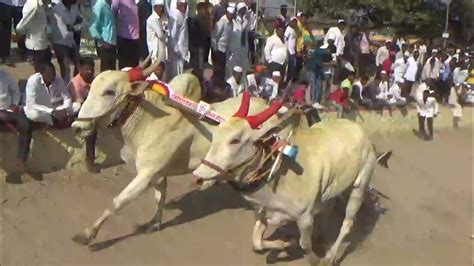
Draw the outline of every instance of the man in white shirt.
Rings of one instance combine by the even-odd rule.
[[[344,38],[342,32],[345,28],[346,24],[344,20],[340,19],[339,21],[338,19],[338,26],[329,28],[329,29],[324,38],[324,45],[327,44],[329,39],[334,40],[334,44],[336,47],[336,56],[342,55],[345,47]]]
[[[5,123],[9,123],[14,122],[16,118],[16,114],[18,113],[18,106],[20,98],[20,93],[16,82],[9,73],[5,70],[0,68],[0,124]]]
[[[32,58],[35,72],[39,72],[40,65],[51,62],[51,55],[47,33],[47,12],[49,0],[27,0],[23,8],[22,13],[23,17],[16,27],[16,31],[20,34],[24,34],[26,38],[25,43],[27,49]]]
[[[164,30],[167,23],[165,12],[164,0],[153,0],[153,12],[148,18],[146,22],[147,44],[151,60],[153,63],[157,61],[161,62],[167,60],[167,46],[168,32]]]
[[[370,57],[371,55],[369,34],[368,34],[366,29],[360,31],[360,40],[359,45],[360,49],[359,60],[359,75],[362,76],[366,76],[370,67]]]
[[[265,58],[268,64],[268,69],[270,73],[275,71],[279,71],[283,77],[285,76],[287,59],[288,55],[287,48],[284,41],[284,37],[285,27],[280,23],[276,23],[275,27],[275,31],[273,35],[267,39],[264,51]]]
[[[227,57],[228,51],[233,29],[233,21],[235,9],[232,7],[228,7],[224,16],[222,16],[216,24],[213,31],[211,38],[212,56],[214,75],[219,78],[223,81],[225,74]]]
[[[388,40],[386,40],[385,45],[378,48],[376,56],[375,61],[376,66],[380,68],[381,67],[383,62],[388,58],[389,58],[389,47],[391,44],[392,43]]]
[[[392,106],[405,106],[407,102],[406,98],[401,96],[401,89],[404,83],[405,82],[403,78],[399,77],[399,79],[398,77],[390,88],[388,94],[389,100],[388,98],[388,103]]]
[[[434,118],[438,113],[438,105],[434,91],[429,89],[430,84],[426,84],[426,89],[422,91],[421,95],[417,95],[417,107],[418,115],[419,129],[417,133],[414,129],[414,132],[417,136],[426,140],[433,140],[433,123]],[[425,127],[425,119],[427,122],[429,134],[426,134]]]
[[[389,94],[388,90],[389,88],[388,75],[385,71],[381,71],[380,74],[381,81],[380,82],[378,86],[379,90],[377,96],[376,94],[376,99],[381,103],[386,103],[388,100],[388,94]]]
[[[70,72],[70,63],[72,62],[75,67],[74,72],[74,77],[78,71],[79,49],[74,39],[74,26],[82,23],[82,18],[75,0],[62,0],[52,8],[52,13],[50,24],[52,32],[51,33],[51,43],[52,41],[54,51],[60,67],[61,76],[66,84],[69,82],[71,73]]]
[[[29,151],[34,123],[45,123],[49,125],[60,123],[65,123],[68,119],[68,115],[73,116],[72,104],[72,100],[64,82],[61,78],[56,76],[55,67],[50,63],[40,66],[40,73],[35,73],[28,79],[26,87],[26,98],[24,110],[20,114],[17,121],[17,126],[19,133],[18,166],[21,170],[25,170],[27,157]]]
[[[235,66],[232,71],[232,75],[227,81],[232,91],[232,97],[236,97],[242,93],[245,89],[245,85],[243,81],[242,76],[243,69],[239,66]]]
[[[255,74],[248,75],[247,78],[248,84],[248,88],[252,95],[256,97],[260,97],[269,101],[275,99],[278,95],[278,91],[281,80],[281,72],[277,71],[272,72],[272,77],[271,79],[264,76],[262,71],[258,72],[256,70]]]
[[[226,77],[229,77],[234,66],[238,66],[242,67],[244,77],[250,67],[249,57],[248,59],[249,51],[248,42],[250,25],[249,21],[247,17],[247,8],[246,4],[241,2],[237,4],[237,8],[236,9],[237,13],[233,21],[233,27],[229,45],[229,56],[228,63],[229,65],[227,69]]]
[[[288,69],[287,80],[290,81],[295,81],[297,77],[296,76],[296,69],[297,65],[296,54],[296,45],[297,35],[295,30],[297,26],[297,18],[293,16],[290,20],[289,24],[286,28],[284,36],[285,36],[285,43],[287,47],[288,51]]]
[[[169,51],[168,56],[170,63],[168,70],[169,75],[167,77],[168,79],[172,79],[178,75],[183,73],[184,69],[184,65],[185,61],[189,63],[188,42],[188,27],[186,21],[185,13],[187,9],[187,0],[177,0],[177,7],[170,12],[169,19],[170,36],[169,43]]]
[[[418,70],[419,65],[417,61],[419,57],[419,53],[418,51],[414,51],[412,55],[408,58],[406,71],[404,75],[405,83],[403,87],[402,94],[403,97],[408,97],[411,93],[412,87],[415,81],[416,81]]]
[[[12,63],[9,59],[11,49],[12,25],[12,21],[14,29],[22,17],[22,9],[25,3],[25,0],[0,0],[0,8],[1,12],[0,19],[0,36],[0,40],[3,40],[0,43],[0,63],[7,64]],[[18,39],[18,47],[20,52],[20,56],[24,57],[26,52],[25,43],[25,39],[22,37]]]
[[[441,69],[442,69],[444,65],[442,61],[441,60],[442,54],[440,53],[435,49],[433,49],[432,56],[428,58],[422,70],[421,79],[422,81],[426,81],[430,79],[437,80],[440,78]]]
[[[402,57],[395,60],[391,68],[393,72],[393,74],[391,77],[391,82],[392,84],[395,83],[395,80],[403,78],[407,68],[406,58],[403,55]]]

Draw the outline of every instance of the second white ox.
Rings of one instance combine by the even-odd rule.
[[[340,244],[352,228],[355,216],[362,203],[378,159],[386,165],[390,152],[377,156],[372,143],[357,123],[341,119],[319,123],[310,128],[296,125],[291,115],[279,120],[274,116],[281,106],[281,102],[275,102],[266,110],[256,116],[247,116],[250,98],[249,94],[245,92],[241,107],[234,117],[220,124],[214,132],[211,147],[202,163],[193,173],[201,181],[197,184],[203,184],[209,180],[222,179],[230,181],[243,195],[248,200],[258,206],[259,211],[252,236],[254,250],[273,249],[283,249],[289,247],[293,241],[286,242],[281,240],[271,241],[263,240],[264,233],[268,225],[280,226],[289,221],[296,221],[301,236],[298,243],[304,251],[312,252],[312,243],[311,239],[314,216],[319,213],[334,199],[347,193],[349,197],[344,220],[337,240],[327,252],[323,262],[330,264],[334,262]],[[262,141],[267,141],[272,133],[276,132],[281,136],[286,136],[289,130],[293,130],[291,142],[300,148],[295,162],[285,159],[272,181],[268,182],[259,169],[272,166],[261,161],[268,157],[262,153]],[[249,176],[254,174],[264,178],[256,178],[249,182]]]
[[[93,241],[102,225],[110,216],[118,212],[121,208],[141,194],[146,188],[153,187],[157,206],[155,215],[149,224],[149,230],[158,230],[161,224],[162,212],[165,201],[167,182],[166,177],[189,173],[199,165],[201,159],[209,149],[213,130],[217,126],[201,121],[196,117],[173,107],[166,103],[165,97],[148,89],[150,84],[141,80],[151,72],[150,68],[143,70],[138,67],[127,72],[115,71],[107,71],[98,75],[93,82],[88,96],[80,111],[77,121],[72,126],[85,137],[92,132],[95,126],[106,127],[110,122],[117,120],[116,113],[120,113],[118,120],[124,120],[124,124],[119,126],[120,132],[124,142],[124,146],[121,151],[121,157],[128,164],[136,167],[137,175],[132,181],[119,195],[114,198],[111,208],[104,210],[103,214],[97,219],[91,227],[74,236],[73,240],[79,244],[88,245]],[[182,74],[172,80],[168,86],[175,92],[195,101],[199,100],[201,96],[201,89],[198,79],[190,74]],[[230,117],[238,106],[240,99],[233,98],[220,103],[213,104],[211,108],[226,118]],[[253,102],[255,112],[264,109],[266,105],[262,99]],[[127,104],[132,107],[124,108]]]

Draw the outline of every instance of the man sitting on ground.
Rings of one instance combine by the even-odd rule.
[[[83,57],[79,59],[79,72],[70,82],[67,87],[73,101],[72,107],[73,111],[76,117],[79,112],[82,105],[86,99],[90,89],[90,87],[95,75],[95,65],[93,59],[89,57]],[[97,173],[100,171],[98,166],[94,163],[96,155],[95,151],[97,136],[97,132],[95,129],[92,134],[85,139],[86,151],[86,157],[85,161],[87,170],[92,173]]]
[[[17,85],[15,81],[7,71],[3,69],[0,69],[0,124],[10,125],[15,122],[17,116],[18,110],[18,106],[20,98],[20,93]]]
[[[232,76],[227,80],[227,84],[230,86],[233,98],[234,97],[236,97],[241,94],[245,90],[245,86],[243,81],[242,78],[242,73],[243,69],[239,66],[235,66],[232,72]]]
[[[388,97],[389,97],[388,102],[391,106],[396,106],[400,107],[405,106],[407,102],[406,98],[401,96],[401,89],[403,86],[405,81],[402,77],[398,77],[390,88],[389,90]]]
[[[274,71],[272,74],[272,79],[268,78],[263,75],[264,68],[257,66],[254,74],[247,75],[247,79],[249,87],[249,90],[252,95],[256,97],[260,97],[270,101],[276,98],[278,94],[279,85],[281,80],[281,73],[278,71]]]
[[[48,125],[63,125],[68,121],[69,115],[72,116],[72,101],[70,95],[67,90],[64,81],[59,77],[57,77],[54,65],[50,63],[46,63],[40,66],[40,72],[34,74],[28,79],[26,87],[26,101],[24,111],[19,114],[17,122],[17,126],[19,133],[19,146],[17,158],[18,160],[17,166],[19,171],[26,171],[26,163],[31,143],[33,127],[34,123],[44,123]]]

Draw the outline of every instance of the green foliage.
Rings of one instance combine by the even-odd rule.
[[[359,6],[371,6],[376,8],[376,12],[375,19],[371,21],[371,27],[379,27],[383,25],[390,25],[399,27],[408,33],[414,33],[422,35],[426,37],[439,37],[443,31],[444,19],[444,11],[438,10],[427,4],[422,0],[302,0],[303,10],[321,14],[325,14],[334,18],[348,16],[348,9],[353,9]],[[473,0],[460,0],[466,3]],[[469,12],[470,16],[472,16],[472,12]]]

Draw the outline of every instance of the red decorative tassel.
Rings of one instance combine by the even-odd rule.
[[[248,114],[249,110],[250,99],[251,97],[250,93],[248,91],[244,91],[243,94],[241,104],[238,111],[233,115],[233,117],[246,118]]]
[[[137,81],[141,81],[146,79],[143,74],[143,69],[139,67],[135,67],[128,71],[127,72],[129,77],[129,81],[132,82]]]
[[[271,106],[265,110],[254,116],[249,116],[245,118],[248,122],[252,129],[257,129],[260,125],[266,121],[272,116],[277,113],[279,109],[283,106],[283,102],[281,101],[274,101]]]

